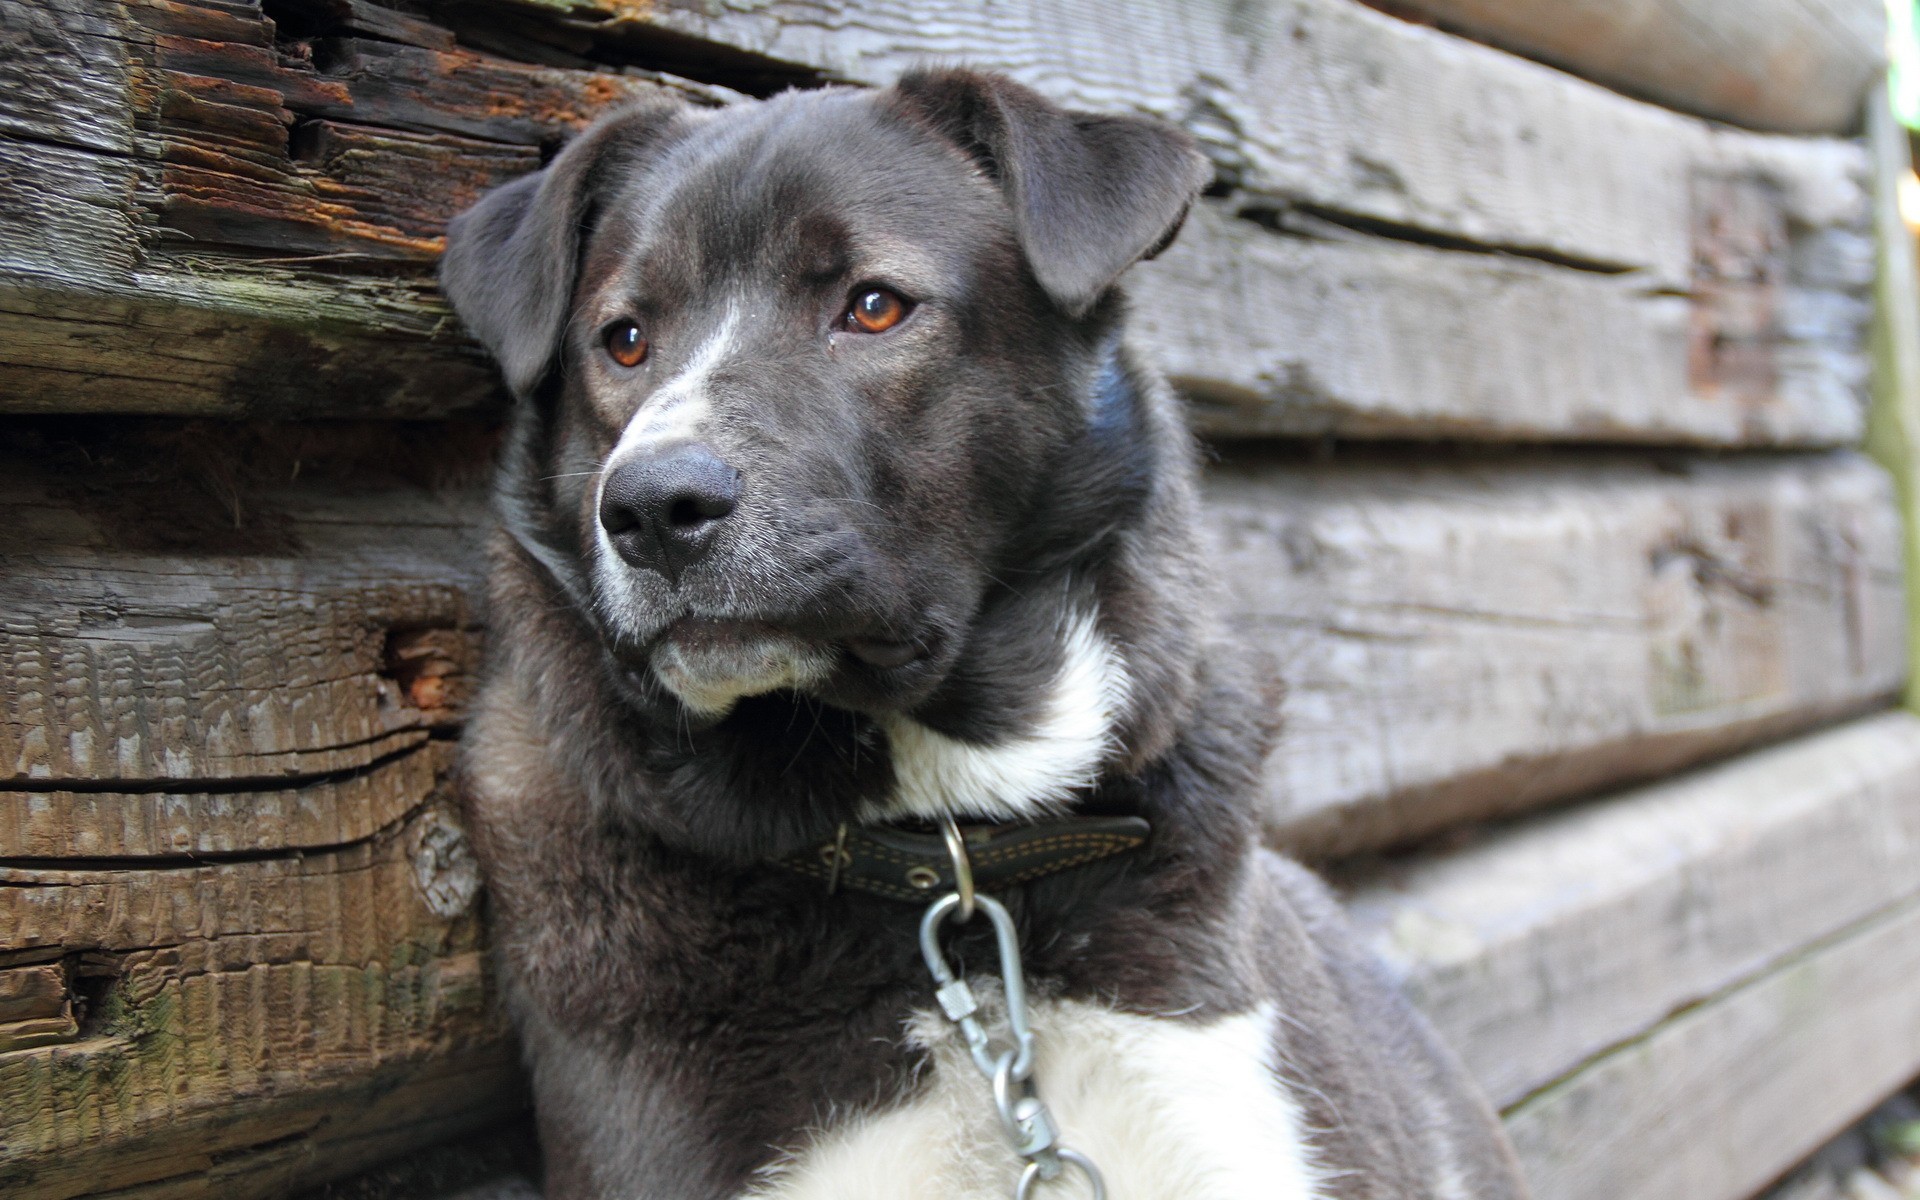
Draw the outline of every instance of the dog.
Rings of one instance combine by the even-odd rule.
[[[1184,133],[1143,117],[1073,112],[992,73],[927,68],[881,91],[829,87],[711,111],[646,102],[600,118],[537,173],[491,192],[450,226],[443,288],[516,397],[497,484],[488,665],[462,752],[470,820],[487,880],[501,988],[530,1066],[548,1199],[769,1200],[1110,1196],[1118,1200],[1523,1196],[1511,1148],[1459,1065],[1363,954],[1321,883],[1262,845],[1253,800],[1274,733],[1268,682],[1212,624],[1195,506],[1196,449],[1168,387],[1126,340],[1121,274],[1172,241],[1210,172]]]

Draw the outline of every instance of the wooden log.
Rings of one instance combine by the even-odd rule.
[[[631,6],[606,0],[541,0],[571,15],[601,14],[609,38],[650,27],[725,45],[861,83],[886,83],[913,66],[945,59],[1005,70],[1063,101],[1091,109],[1140,109],[1185,124],[1209,147],[1224,186],[1385,226],[1607,269],[1645,271],[1652,286],[1686,290],[1694,281],[1696,229],[1707,224],[1714,181],[1734,180],[1759,192],[1789,226],[1808,229],[1865,222],[1864,158],[1856,146],[1723,131],[1437,30],[1407,23],[1348,0],[1291,0],[1251,7],[1198,6],[1166,0],[1131,5],[1123,21],[1092,0],[1024,0],[997,6],[990,21],[964,0],[722,0],[698,6]]]
[[[1861,457],[1842,454],[1777,460],[1632,462],[1495,460],[1429,465],[1395,459],[1319,465],[1230,457],[1206,482],[1218,568],[1233,620],[1250,640],[1273,654],[1288,685],[1282,744],[1268,765],[1269,822],[1282,844],[1317,857],[1402,841],[1451,825],[1657,775],[1889,699],[1905,679],[1899,535],[1886,476]]]
[[[1250,66],[1203,10],[1147,8],[1138,27],[1096,20],[1057,0],[986,32],[959,14],[942,24],[872,3],[843,15],[817,47],[802,18],[774,6],[592,23],[520,21],[571,48],[519,36],[491,43],[584,66],[519,63],[465,48],[489,27],[462,26],[461,47],[374,5],[287,4],[280,26],[248,4],[0,0],[0,16],[32,32],[36,59],[0,91],[0,410],[244,413],[273,416],[468,412],[498,402],[478,349],[462,339],[425,277],[443,221],[486,187],[536,166],[542,152],[599,106],[638,93],[718,103],[729,93],[604,65],[634,59],[778,62],[762,52],[823,55],[856,78],[879,81],[925,49],[1014,69],[1062,98],[1102,107],[1145,107],[1196,129],[1216,155],[1224,197],[1142,276],[1140,312],[1214,433],[1832,445],[1860,436],[1865,382],[1862,295],[1871,277],[1860,154],[1852,146],[1722,133],[1336,0],[1304,0],[1255,15],[1261,51]],[[1471,108],[1421,141],[1375,147],[1376,125]],[[801,23],[763,47],[747,35],[768,21]],[[1275,109],[1276,96],[1312,96],[1300,111]],[[1555,246],[1539,231],[1594,236]]]
[[[124,422],[90,425],[13,420],[0,438],[0,924],[0,1193],[49,1200],[81,1195],[275,1197],[517,1112],[523,1093],[482,960],[478,869],[453,810],[451,750],[477,652],[477,575],[485,500],[474,479],[492,441],[484,431],[419,426],[399,442],[391,426],[233,429]]]
[[[1194,425],[1213,436],[1261,434],[1789,445],[1842,444],[1859,438],[1868,366],[1862,333],[1869,312],[1860,291],[1872,282],[1872,246],[1865,236],[1834,230],[1819,253],[1779,267],[1774,318],[1749,324],[1705,301],[1649,287],[1642,277],[1576,271],[1531,260],[1417,245],[1293,218],[1285,229],[1272,228],[1257,209],[1236,220],[1229,206],[1209,201],[1195,210],[1173,248],[1133,273],[1135,324],[1190,403]]]
[[[415,808],[433,774],[435,755],[417,743],[362,768],[345,770],[293,786],[247,790],[187,791],[9,790],[0,784],[0,859],[86,859],[219,855],[327,847],[368,838]]]
[[[522,1101],[480,950],[477,867],[437,788],[414,798],[411,815],[358,842],[318,852],[244,856],[225,863],[161,858],[146,864],[0,860],[0,980],[25,970],[42,989],[49,967],[59,972],[66,1036],[0,1055],[0,1180],[9,1196],[45,1200],[141,1187],[140,1195],[271,1196],[302,1172],[315,1183],[409,1146],[499,1119]]]
[[[244,810],[261,816],[267,794],[332,773],[366,771],[455,722],[477,651],[476,593],[485,498],[471,490],[441,497],[422,487],[289,486],[212,498],[190,479],[141,480],[140,471],[104,472],[76,500],[61,474],[11,459],[0,485],[0,613],[0,792],[0,825],[28,844],[58,845],[82,834],[46,826],[49,792],[148,792],[136,813],[106,793],[84,802],[93,811],[120,806],[114,825],[85,835],[128,850],[282,848],[319,833],[210,833],[193,813],[235,809],[237,793],[257,793]],[[340,780],[342,794],[366,784]]]
[[[1507,1114],[1507,1126],[1537,1195],[1544,1200],[1737,1200],[1752,1195],[1920,1072],[1920,1007],[1912,990],[1920,972],[1920,901],[1909,901],[1793,958],[1770,972],[1675,1018],[1643,1038],[1621,1047]]]
[[[1397,455],[1326,464],[1245,456],[1222,463],[1206,484],[1228,614],[1288,680],[1284,738],[1268,769],[1271,825],[1282,842],[1316,856],[1409,840],[1440,827],[1650,776],[1872,705],[1897,691],[1904,677],[1898,535],[1885,476],[1858,456],[1839,454],[1732,462],[1563,458],[1410,463]],[[20,854],[219,851],[294,846],[360,825],[300,809],[287,790],[320,784],[359,796],[396,755],[456,722],[475,656],[478,540],[486,506],[478,492],[311,481],[234,486],[247,527],[235,534],[229,510],[176,483],[140,483],[103,467],[95,495],[60,487],[58,465],[12,459],[0,508],[0,594],[6,595],[0,819]],[[52,817],[51,793],[107,819],[80,828]]]
[[[1653,1031],[1673,1013],[1701,1003],[1920,891],[1920,717],[1894,712],[1866,718],[1567,812],[1532,818],[1480,841],[1378,866],[1349,880],[1348,912],[1498,1105],[1517,1104],[1607,1051]]]
[[[1758,129],[1798,133],[1844,133],[1856,126],[1865,96],[1885,58],[1886,13],[1880,0],[1517,0],[1372,0],[1378,6],[1541,60],[1614,88],[1686,111]]]

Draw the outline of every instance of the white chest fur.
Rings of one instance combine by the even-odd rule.
[[[1137,1016],[1079,1002],[1034,1000],[1031,1014],[1037,1040],[1036,1079],[1068,1145],[1093,1158],[1106,1176],[1109,1200],[1310,1200],[1322,1194],[1299,1110],[1273,1068],[1271,1008],[1200,1023]],[[930,1015],[914,1023],[913,1036],[933,1049],[930,1086],[905,1105],[825,1130],[807,1151],[779,1165],[750,1193],[751,1200],[1008,1200],[1021,1166],[1000,1129],[987,1085],[945,1023]],[[1079,1200],[1089,1194],[1079,1179],[1038,1190],[1048,1200]]]

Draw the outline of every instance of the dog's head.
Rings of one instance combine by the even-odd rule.
[[[881,92],[828,89],[708,112],[664,103],[621,110],[597,123],[539,173],[492,193],[454,224],[441,277],[458,313],[498,359],[522,410],[503,490],[509,527],[551,570],[598,633],[610,678],[629,704],[686,728],[711,728],[764,695],[795,696],[879,723],[895,745],[922,733],[978,747],[1047,718],[1059,686],[1114,690],[1114,667],[1082,594],[1093,585],[1082,561],[1143,512],[1166,438],[1117,346],[1117,276],[1171,239],[1208,172],[1184,134],[1146,119],[1069,112],[996,75],[920,72]]]

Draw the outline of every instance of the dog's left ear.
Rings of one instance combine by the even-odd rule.
[[[1191,205],[1210,177],[1210,166],[1184,131],[1151,118],[1078,112],[1062,109],[1035,91],[1004,76],[958,69],[909,72],[892,88],[891,99],[901,110],[964,150],[1001,187],[1012,210],[1017,236],[1038,280],[1057,304],[1074,316],[1084,313],[1131,264],[1160,252],[1177,233]]]

